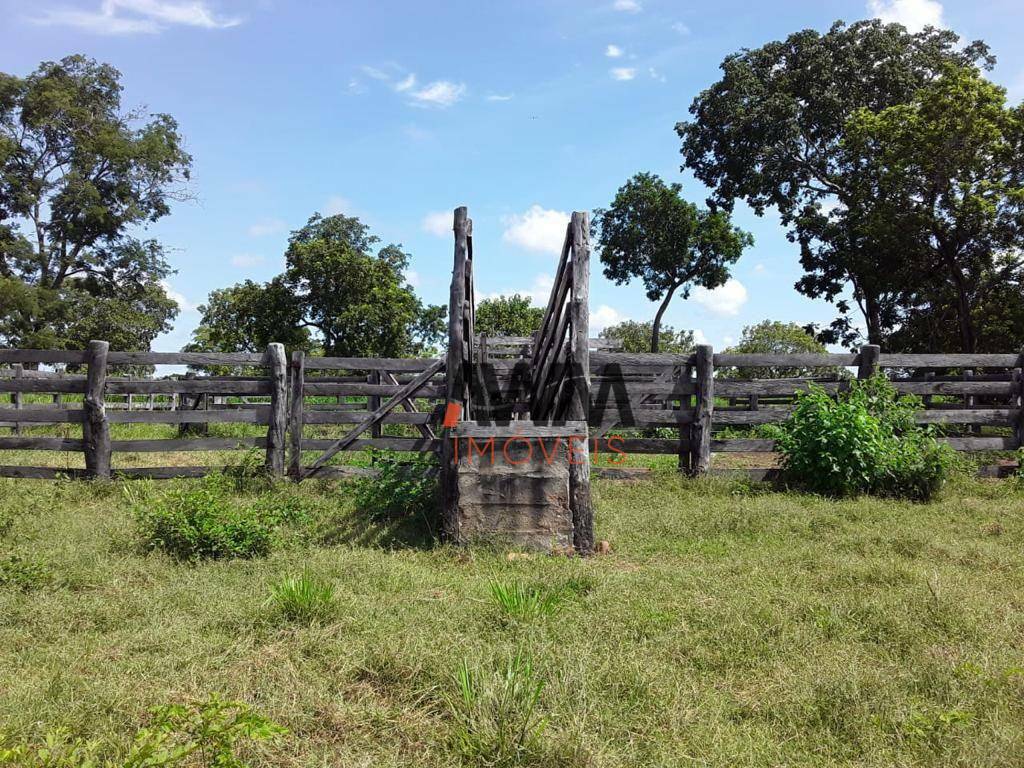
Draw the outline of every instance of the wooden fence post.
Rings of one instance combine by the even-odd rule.
[[[1015,432],[1018,448],[1024,448],[1024,350],[1022,350],[1018,360],[1018,366],[1015,370],[1016,376],[1018,383],[1018,396],[1016,408],[1020,409]]]
[[[291,388],[289,432],[291,446],[289,471],[292,477],[297,481],[301,479],[301,460],[304,418],[304,351],[297,350],[292,352],[291,367]]]
[[[111,474],[111,444],[109,428],[105,410],[105,390],[109,342],[94,340],[89,342],[86,359],[87,365],[86,391],[84,397],[83,443],[86,468],[90,476],[107,480]]]
[[[571,363],[572,389],[566,415],[567,420],[589,424],[590,404],[589,325],[590,225],[588,212],[573,212],[571,219],[572,257],[572,293],[570,309],[572,334]],[[590,456],[587,450],[585,462],[572,462],[570,451],[569,472],[570,503],[573,517],[574,547],[580,553],[591,553],[594,549],[593,508],[590,493]],[[589,448],[589,435],[586,442]]]
[[[287,421],[287,363],[283,343],[270,343],[265,354],[265,360],[271,385],[271,399],[269,411],[266,454],[266,466],[271,475],[278,477],[284,476]]]
[[[691,428],[691,450],[690,473],[695,476],[706,474],[710,468],[712,419],[714,407],[714,374],[713,349],[711,345],[698,345],[695,352],[695,384],[696,404],[693,424]]]
[[[11,398],[15,410],[21,410],[23,406],[22,392],[17,391],[12,393]],[[13,366],[13,380],[21,379],[24,375],[24,365],[16,362]],[[12,432],[16,435],[21,435],[21,424],[15,421]]]
[[[874,375],[878,370],[878,364],[880,353],[880,349],[879,345],[866,345],[861,347],[858,359],[858,369],[857,378],[862,380],[867,379]]]

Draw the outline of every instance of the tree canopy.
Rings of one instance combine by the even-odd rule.
[[[653,329],[653,321],[642,321],[627,320],[605,328],[599,334],[600,338],[622,341],[622,352],[637,353],[650,352]],[[659,330],[658,349],[661,353],[676,354],[686,354],[692,352],[696,346],[693,332],[688,330],[675,330],[672,326],[662,325]]]
[[[724,284],[729,276],[729,267],[738,260],[743,250],[753,243],[752,235],[732,225],[728,212],[701,209],[680,197],[681,184],[667,184],[653,173],[638,173],[620,188],[609,208],[596,210],[594,220],[599,232],[597,240],[605,276],[620,285],[639,278],[643,283],[649,300],[660,302],[651,327],[651,352],[660,350],[660,328],[665,311],[676,292],[687,298],[692,287],[701,286],[711,289]]]
[[[827,352],[826,347],[804,328],[795,323],[769,320],[765,320],[754,325],[744,327],[741,337],[738,343],[726,349],[724,353],[741,354],[822,354]],[[782,378],[821,375],[823,369],[766,367],[727,370],[724,375],[741,376],[748,378]]]
[[[491,336],[528,336],[540,329],[545,309],[533,306],[529,297],[515,294],[510,296],[500,296],[479,301],[475,311],[474,328],[475,333]]]
[[[171,200],[182,198],[192,159],[183,148],[176,122],[168,115],[121,110],[120,72],[82,56],[69,56],[58,62],[44,62],[28,77],[0,74],[0,341],[11,346],[54,348],[79,347],[90,338],[104,338],[120,349],[147,349],[155,336],[168,329],[178,310],[160,282],[171,272],[159,243],[130,236],[131,229],[166,216]]]
[[[305,226],[291,234],[285,257],[285,272],[263,285],[248,281],[212,293],[202,309],[202,319],[189,348],[216,351],[262,350],[270,341],[279,341],[294,349],[320,349],[328,356],[363,356],[396,357],[420,354],[439,341],[444,329],[445,307],[423,305],[405,278],[409,258],[399,245],[387,245],[373,252],[379,241],[358,218],[339,215],[324,217],[314,214]]]
[[[889,218],[895,197],[876,195],[883,179],[864,170],[863,155],[848,146],[851,121],[858,121],[863,131],[869,127],[865,112],[876,114],[913,102],[923,88],[942,78],[950,67],[977,71],[995,63],[986,45],[979,41],[963,44],[954,32],[929,28],[913,34],[900,25],[871,20],[847,25],[838,21],[824,34],[807,29],[761,47],[732,54],[722,62],[722,78],[696,97],[689,109],[694,119],[677,124],[685,166],[713,190],[711,206],[731,211],[736,200],[744,200],[759,215],[775,207],[793,242],[798,243],[805,275],[796,285],[802,293],[834,302],[841,314],[833,326],[833,335],[853,344],[855,338],[846,295],[850,295],[864,319],[869,342],[885,344],[885,334],[899,324],[907,289],[922,277],[919,262],[906,260],[907,249],[914,247],[915,232],[879,224]],[[890,125],[898,112],[883,120]]]

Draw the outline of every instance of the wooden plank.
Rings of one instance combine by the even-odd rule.
[[[688,451],[690,447],[688,440],[684,440],[660,438],[631,438],[613,435],[591,439],[591,453],[597,463],[603,461],[602,457],[606,456],[610,457],[614,456],[616,461],[621,460],[620,454],[653,454],[676,455],[681,451]]]
[[[931,381],[903,381],[896,379],[891,381],[894,388],[901,393],[921,395],[975,395],[1008,396],[1014,391],[1012,382],[963,381],[955,382]]]
[[[350,444],[361,434],[375,424],[381,418],[391,411],[403,400],[413,396],[420,387],[435,373],[443,367],[444,363],[438,360],[379,408],[372,413],[368,418],[356,426],[342,438],[338,440],[329,448],[308,468],[303,472],[303,477],[309,477],[316,473],[330,458]]]
[[[163,452],[216,451],[229,451],[241,448],[265,448],[267,444],[266,437],[213,438],[206,437],[197,438],[113,440],[111,444],[113,452],[131,452],[140,453]]]
[[[0,393],[12,393],[16,395],[23,393],[50,393],[54,392],[69,393],[84,393],[86,383],[84,379],[78,380],[71,380],[39,378],[20,378],[0,379]],[[15,398],[15,404],[19,398]]]
[[[50,405],[38,408],[28,408],[18,411],[13,408],[0,408],[0,423],[12,423],[16,421],[22,423],[80,423],[84,421],[84,411],[80,409],[72,409],[54,408]]]
[[[264,354],[258,353],[189,352],[188,352],[110,352],[108,358],[109,365],[188,365],[197,367],[220,366],[263,366],[265,362]]]
[[[386,450],[402,452],[432,452],[440,450],[441,446],[453,442],[449,440],[403,437],[395,437],[386,436],[379,438],[365,438],[357,439],[346,446],[344,450],[351,452],[369,450]],[[304,450],[325,450],[335,445],[337,441],[333,439],[314,439],[306,438],[303,443]]]
[[[23,410],[23,400],[21,391],[17,391],[12,394],[11,399],[14,410]],[[14,381],[19,382],[24,375],[24,365],[19,363],[14,365]],[[13,426],[13,430],[16,435],[21,434],[21,424],[16,422]]]
[[[87,356],[87,351],[78,351],[21,349],[0,349],[0,363],[47,364],[81,364],[86,362]]]
[[[339,383],[321,384],[307,379],[304,385],[304,395],[309,396],[342,396],[349,397],[372,396],[377,397],[384,396],[389,397],[399,392],[404,385],[357,383],[345,384]],[[436,385],[426,385],[417,393],[417,397],[437,399],[445,397],[447,388]]]
[[[187,379],[142,380],[124,381],[108,381],[106,391],[111,394],[169,394],[174,393],[187,394],[246,395],[272,395],[272,382],[268,380],[211,380],[203,378]]]
[[[0,465],[0,477],[9,478],[42,479],[79,478],[84,478],[92,476],[87,470],[76,468],[72,469],[53,467],[35,467],[15,465]]]
[[[1014,426],[1021,413],[1021,409],[993,408],[989,409],[929,410],[917,412],[915,419],[918,423],[927,424],[978,424],[998,426]]]
[[[623,369],[631,369],[645,370],[690,366],[694,361],[694,356],[690,354],[601,352],[592,352],[590,356],[591,372],[610,366],[618,366]]]
[[[715,439],[711,441],[711,452],[774,452],[776,444],[774,440],[761,439],[731,438],[729,439]]]
[[[53,437],[37,437],[21,436],[19,437],[0,437],[0,450],[37,450],[82,452],[85,443],[80,439],[72,439]]]
[[[690,463],[690,471],[694,476],[705,474],[710,469],[711,453],[711,432],[714,410],[715,385],[714,376],[714,355],[711,345],[698,345],[694,356],[696,395],[696,405],[690,433],[691,458]]]
[[[357,424],[369,417],[374,411],[361,410],[357,411],[307,411],[304,415],[304,421],[308,424]],[[432,413],[411,413],[407,412],[399,413],[388,413],[379,423],[417,425],[424,425],[438,421],[437,417]]]
[[[881,354],[879,361],[880,368],[987,368],[999,367],[1012,368],[1022,364],[1021,355],[1017,354]]]
[[[282,477],[285,473],[288,409],[287,372],[288,366],[284,345],[279,343],[270,343],[266,350],[269,384],[271,388],[271,401],[268,410],[268,423],[265,466],[272,477]]]
[[[1014,450],[1019,447],[1017,439],[1013,437],[997,437],[953,437],[939,438],[939,442],[944,442],[956,451],[999,451]]]
[[[726,353],[719,353],[714,356],[714,367],[778,367],[801,368],[826,367],[843,367],[857,365],[858,355],[852,353],[842,354],[823,354],[801,353],[792,354]]]
[[[289,475],[297,480],[301,478],[301,458],[305,417],[304,406],[305,355],[303,351],[297,350],[292,352],[291,363],[291,391],[289,407],[290,411],[288,428],[289,432],[290,451],[289,456]]]
[[[453,436],[462,438],[515,437],[550,437],[587,436],[588,430],[585,422],[576,420],[560,422],[547,422],[523,420],[507,422],[460,422],[452,431]]]
[[[106,341],[93,340],[89,342],[87,361],[88,368],[84,401],[83,439],[86,468],[91,476],[103,479],[110,478],[111,456],[110,431],[105,406],[104,392],[107,369],[109,345]]]
[[[229,408],[213,410],[143,411],[128,412],[124,411],[114,411],[107,414],[108,420],[112,423],[157,423],[180,424],[224,423],[269,424],[269,406],[261,405],[253,408]]]
[[[376,358],[354,357],[306,357],[305,370],[331,370],[364,371],[377,370],[399,372],[420,372],[436,362],[438,358]]]
[[[809,390],[811,382],[807,380],[789,378],[776,380],[768,379],[747,380],[727,378],[718,378],[715,383],[715,394],[722,397],[766,396],[791,395],[797,392]],[[841,386],[841,382],[812,382],[833,395]],[[639,385],[627,384],[627,391]]]
[[[649,408],[626,410],[619,410],[613,405],[599,409],[595,406],[591,408],[590,419],[590,424],[595,427],[611,425],[617,425],[622,428],[639,428],[665,426],[681,426],[693,424],[695,420],[695,411],[691,408],[684,408],[668,410]]]
[[[433,440],[436,436],[433,430],[429,425],[431,422],[436,421],[436,416],[431,413],[420,413],[412,399],[406,399],[401,402],[401,406],[406,412],[405,416],[414,417],[424,416],[427,419],[422,422],[416,421],[417,427],[423,437]],[[396,385],[399,383],[397,378],[390,372],[382,372],[385,379]],[[384,422],[389,418],[403,415],[392,413],[385,417]],[[379,434],[375,434],[374,437],[379,437]]]
[[[541,361],[541,356],[547,351],[541,349],[542,344],[546,342],[551,333],[554,321],[565,298],[565,294],[570,280],[567,270],[569,257],[572,245],[572,224],[570,219],[566,227],[566,232],[556,267],[556,271],[551,290],[542,320],[541,326],[535,334],[531,363],[531,367],[537,367]]]

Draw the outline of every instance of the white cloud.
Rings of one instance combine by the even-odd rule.
[[[698,328],[699,329],[693,329],[693,333],[694,343],[698,345],[705,345],[709,344],[708,339],[705,334],[702,330]]]
[[[486,98],[487,101],[492,102],[502,102],[511,100],[514,98],[514,94],[489,94]]]
[[[453,213],[449,211],[439,211],[437,212],[430,212],[423,217],[421,224],[423,230],[429,233],[439,237],[449,238],[453,236]]]
[[[402,92],[410,90],[416,85],[416,78],[415,74],[411,73],[406,77],[394,85],[395,91]]]
[[[731,277],[723,286],[710,290],[699,286],[694,289],[692,295],[693,300],[712,313],[724,315],[736,315],[748,299],[748,292],[744,285],[738,280]]]
[[[31,19],[35,24],[69,26],[93,33],[114,35],[158,33],[168,26],[188,26],[212,29],[220,29],[236,26],[242,22],[237,18],[219,17],[201,0],[103,0],[96,11],[66,8],[57,8],[44,11],[42,15]]]
[[[256,266],[264,262],[266,260],[262,256],[250,254],[237,254],[230,259],[232,266],[239,268],[248,268]]]
[[[603,329],[625,321],[627,317],[611,306],[602,304],[595,309],[591,308],[589,322],[590,327],[589,330],[591,336],[595,336]]]
[[[418,106],[446,108],[452,106],[462,98],[466,91],[466,86],[461,83],[456,83],[445,80],[438,80],[428,84],[421,89],[408,93],[413,100],[411,103]]]
[[[681,22],[676,22],[671,25],[671,29],[677,33],[681,35],[689,35],[691,32],[690,28],[685,24]]]
[[[754,267],[754,273],[760,274],[764,273],[766,269],[765,265],[762,263],[757,263]]]
[[[605,56],[611,58],[620,58],[624,52],[622,48],[618,46],[613,44],[608,44],[605,51]]]
[[[342,196],[335,195],[330,197],[325,203],[322,212],[324,216],[332,216],[346,213],[351,211],[353,206],[350,200]]]
[[[613,79],[617,81],[629,81],[634,79],[636,75],[636,69],[627,67],[619,67],[610,69],[610,74]]]
[[[190,313],[197,312],[199,308],[173,287],[170,282],[163,280],[159,283],[164,289],[168,296],[177,303],[181,312]]]
[[[279,219],[265,219],[255,223],[248,228],[247,233],[252,237],[261,237],[282,232],[286,227],[285,222]]]
[[[504,241],[532,251],[556,255],[560,254],[570,216],[568,213],[556,210],[545,209],[535,203],[524,213],[502,217],[505,228],[503,235]]]
[[[652,79],[662,83],[668,82],[666,76],[654,67],[649,67],[648,70],[649,75]]]
[[[614,10],[623,12],[636,13],[640,12],[642,9],[641,3],[637,0],[615,0],[613,4]]]
[[[943,16],[943,5],[936,0],[868,0],[867,9],[870,14],[886,23],[898,23],[903,25],[911,32],[921,31],[925,26],[942,27],[946,26]]]

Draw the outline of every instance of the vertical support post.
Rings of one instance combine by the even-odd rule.
[[[372,395],[368,397],[368,410],[372,413],[377,411],[381,406],[381,397],[378,395]],[[374,370],[367,377],[368,383],[375,386],[379,386],[382,382],[381,373],[379,370]],[[371,438],[378,438],[382,436],[382,425],[378,422],[371,427]]]
[[[89,342],[86,360],[87,366],[86,389],[84,399],[83,442],[86,468],[89,475],[96,478],[107,479],[111,476],[111,444],[109,426],[106,416],[104,391],[106,382],[109,345],[106,341],[93,340]]]
[[[11,399],[15,410],[23,410],[23,397],[21,391],[16,391],[11,394]],[[24,365],[16,362],[13,366],[13,379],[18,380],[24,377]],[[13,426],[13,435],[21,435],[21,423],[16,421]]]
[[[267,346],[264,362],[268,369],[268,375],[271,385],[271,397],[267,437],[266,458],[266,467],[272,476],[279,477],[284,475],[287,420],[287,363],[283,343],[272,343]]]
[[[571,219],[572,259],[572,296],[569,311],[572,331],[569,370],[572,377],[570,397],[566,416],[567,420],[589,424],[590,404],[589,333],[590,222],[588,212],[573,212]],[[586,555],[594,550],[593,509],[590,494],[590,461],[588,453],[584,462],[569,461],[569,478],[570,500],[574,530],[574,549]]]
[[[695,352],[695,380],[696,402],[693,424],[691,430],[691,474],[695,476],[706,474],[710,468],[711,454],[711,434],[714,400],[713,349],[711,345],[698,345]]]
[[[289,424],[290,454],[289,474],[297,481],[301,479],[301,460],[304,420],[304,351],[297,350],[292,352],[291,363],[291,387]]]
[[[870,378],[877,373],[880,353],[880,349],[879,345],[866,345],[861,347],[858,357],[858,369],[857,378],[861,380]]]
[[[453,221],[454,241],[454,260],[449,303],[448,344],[445,370],[446,386],[446,405],[466,408],[464,373],[464,313],[465,309],[467,265],[469,254],[469,227],[468,210],[464,205],[454,209]],[[444,432],[441,447],[441,471],[443,502],[442,519],[445,533],[448,538],[457,540],[459,534],[457,470],[455,452],[450,432]]]
[[[1024,350],[1022,350],[1018,359],[1018,366],[1015,370],[1016,377],[1018,384],[1016,408],[1020,409],[1020,414],[1016,426],[1016,435],[1018,448],[1024,448]]]

